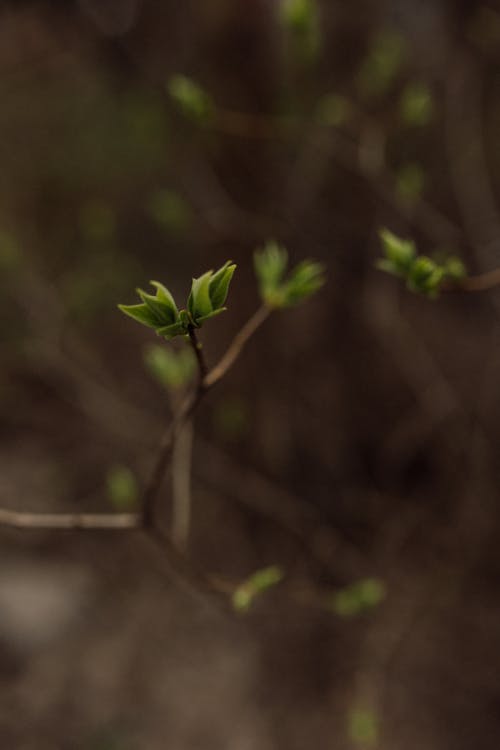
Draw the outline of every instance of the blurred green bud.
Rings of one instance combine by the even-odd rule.
[[[404,123],[413,126],[424,126],[428,124],[432,118],[434,108],[432,94],[430,89],[426,84],[419,82],[412,82],[405,87],[402,94],[400,102],[400,114]]]
[[[183,75],[177,74],[170,77],[167,86],[169,94],[184,116],[198,123],[205,123],[209,122],[215,111],[215,106],[211,97],[200,85],[190,78]]]
[[[376,714],[371,710],[355,708],[350,712],[348,720],[348,730],[349,738],[354,744],[364,747],[369,747],[377,745],[379,737],[378,720]]]
[[[110,468],[107,474],[106,480],[107,490],[110,501],[115,508],[120,511],[128,511],[133,509],[137,506],[138,500],[138,486],[137,481],[133,473],[128,467],[121,465],[117,465]]]
[[[459,281],[467,275],[465,267],[461,260],[454,256],[448,258],[443,261],[438,261],[423,255],[417,255],[414,243],[409,240],[403,240],[386,229],[382,229],[379,234],[382,241],[384,256],[381,260],[377,261],[377,267],[382,270],[405,279],[409,289],[433,297],[437,296],[444,281]]]
[[[463,262],[458,257],[452,256],[445,261],[444,266],[445,275],[446,279],[449,279],[455,281],[459,281],[467,276],[467,271],[465,266]]]
[[[280,12],[282,21],[284,25],[296,31],[302,31],[309,28],[314,22],[317,10],[314,0],[281,0]]]
[[[428,257],[422,255],[417,257],[409,270],[407,278],[408,288],[414,291],[419,292],[433,296],[437,295],[441,283],[445,275],[444,268],[438,265],[435,261]]]
[[[320,31],[318,7],[316,0],[281,0],[280,5],[280,19],[283,26],[293,37],[295,51],[298,57],[304,62],[310,62],[315,60],[320,48]]]
[[[184,387],[192,380],[196,369],[196,361],[193,353],[190,348],[185,348],[178,351],[171,349],[167,349],[163,346],[154,344],[146,347],[144,354],[144,362],[149,371],[156,380],[164,387],[174,391]]]
[[[338,615],[342,617],[351,617],[362,613],[373,608],[382,602],[386,595],[386,588],[384,582],[376,578],[366,578],[354,583],[349,586],[339,590],[327,600],[327,606],[331,609]]]
[[[379,233],[385,258],[378,265],[381,269],[396,275],[406,275],[413,263],[416,257],[416,250],[414,241],[400,238],[384,227]]]
[[[280,582],[284,578],[284,573],[280,567],[276,566],[271,566],[266,568],[258,570],[236,588],[232,596],[232,601],[234,609],[238,611],[246,611],[253,603],[255,598]]]
[[[228,293],[230,283],[236,267],[231,261],[227,261],[217,272],[209,271],[200,277],[193,279],[192,284],[191,292],[188,299],[187,307],[193,326],[200,327],[202,323],[226,310],[224,306]]]
[[[312,261],[306,260],[298,265],[285,277],[288,264],[288,254],[286,249],[271,240],[261,249],[256,251],[254,255],[254,266],[261,296],[264,302],[271,307],[278,308],[293,306],[310,297],[323,286],[325,279],[323,265]]]

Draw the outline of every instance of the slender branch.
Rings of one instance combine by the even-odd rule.
[[[174,446],[172,458],[172,466],[171,470],[172,478],[172,540],[178,549],[185,551],[188,543],[191,515],[191,471],[193,436],[193,428],[192,421],[188,420],[182,429]]]
[[[486,291],[494,288],[500,285],[500,267],[487,272],[466,278],[456,282],[448,282],[442,286],[443,291],[460,291],[473,292]]]
[[[143,496],[143,523],[146,528],[155,525],[155,501],[171,456],[175,442],[183,426],[197,408],[205,393],[218,382],[225,375],[241,353],[247,342],[270,315],[271,309],[263,304],[247,322],[234,338],[226,352],[213,369],[209,371],[199,383],[196,389],[188,395],[171,422],[161,441],[156,460],[145,488]]]
[[[208,371],[203,352],[202,346],[197,337],[196,330],[192,324],[188,328],[189,339],[197,361],[199,376],[199,384],[201,385]]]
[[[207,389],[212,387],[221,380],[232,366],[241,353],[244,347],[248,341],[268,318],[273,310],[266,305],[262,305],[247,322],[235,337],[223,356],[219,361],[207,374],[203,382],[204,388]]]
[[[221,589],[210,577],[192,567],[168,536],[164,534],[156,523],[155,502],[167,467],[178,438],[206,392],[222,378],[234,363],[251,337],[266,320],[272,311],[264,305],[251,317],[235,337],[218,363],[212,370],[208,372],[194,329],[190,333],[190,340],[197,357],[199,372],[198,384],[185,398],[176,412],[160,443],[157,458],[144,490],[141,513],[103,514],[51,514],[25,513],[0,508],[0,525],[15,528],[80,530],[78,529],[111,530],[142,529],[161,551],[172,575],[186,584],[192,590],[221,597]]]
[[[132,513],[116,513],[112,514],[98,513],[39,513],[21,512],[5,509],[0,509],[0,525],[15,528],[42,529],[57,529],[80,530],[85,529],[121,531],[127,529],[136,529],[141,527],[142,521],[140,514]]]

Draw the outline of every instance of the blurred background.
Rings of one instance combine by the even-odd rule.
[[[191,522],[178,533],[188,556],[201,570],[236,583],[269,566],[279,566],[285,578],[244,610],[225,616],[174,583],[157,551],[139,533],[0,530],[0,743],[14,750],[216,750],[277,750],[383,748],[387,750],[497,750],[500,739],[498,552],[500,293],[446,294],[435,302],[412,294],[376,269],[380,226],[415,240],[420,252],[459,254],[472,274],[495,268],[500,260],[500,9],[495,0],[351,0],[212,0],[208,2],[137,0],[10,0],[0,8],[0,506],[19,512],[109,512],[133,508],[174,399],[155,334],[120,315],[116,303],[133,303],[136,288],[158,278],[182,300],[193,277],[232,258],[238,265],[226,312],[201,331],[206,357],[212,364],[259,303],[252,265],[253,250],[272,237],[287,246],[293,263],[310,256],[327,265],[327,285],[301,308],[275,314],[254,338],[229,375],[205,400],[177,461],[178,481],[167,476],[162,497],[168,527],[175,493],[190,497]]]

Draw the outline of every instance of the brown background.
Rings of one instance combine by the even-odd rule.
[[[496,3],[401,0],[319,3],[321,52],[310,66],[295,57],[272,0],[189,2],[122,0],[62,2],[3,2],[0,13],[0,222],[1,238],[0,503],[5,508],[40,511],[110,510],[104,483],[109,466],[122,462],[144,477],[168,411],[167,398],[143,367],[142,350],[153,334],[119,315],[116,302],[133,302],[134,288],[158,277],[182,297],[191,277],[232,257],[238,264],[228,312],[203,329],[204,348],[211,363],[258,303],[251,260],[253,248],[272,236],[286,244],[294,261],[310,255],[327,264],[326,288],[304,307],[274,316],[197,414],[193,480],[193,522],[188,555],[203,569],[237,581],[266,565],[281,564],[287,580],[245,616],[225,616],[173,585],[161,560],[138,534],[0,531],[0,744],[6,748],[291,750],[358,747],[349,737],[347,716],[359,706],[377,715],[383,750],[496,750],[500,740],[498,553],[500,310],[498,293],[446,295],[434,302],[413,295],[375,269],[380,225],[416,240],[422,252],[450,251],[460,255],[474,273],[499,265],[500,15]],[[249,133],[189,124],[170,103],[165,82],[178,71],[200,81],[223,109],[264,116],[264,134],[250,121]],[[391,29],[404,39],[404,60],[386,93],[363,98],[356,83],[374,37]],[[347,621],[320,607],[309,592],[334,590],[369,575],[385,580],[388,598],[375,610]],[[425,81],[433,94],[433,120],[423,128],[406,125],[397,113],[401,92],[413,80]],[[313,116],[318,99],[332,91],[346,97],[356,114],[340,129],[318,127]],[[396,177],[408,162],[422,165],[425,189],[414,201],[403,200]],[[170,190],[181,205],[165,224],[154,220],[149,206],[159,190]],[[274,128],[272,113],[292,112],[300,126]]]

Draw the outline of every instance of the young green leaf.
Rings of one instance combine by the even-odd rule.
[[[218,271],[213,274],[209,284],[209,294],[213,310],[217,310],[223,306],[227,298],[230,283],[236,267],[231,261],[227,261]]]
[[[291,272],[289,280],[284,286],[284,293],[283,306],[293,306],[308,298],[322,287],[325,281],[324,274],[324,268],[322,264],[305,260],[301,263]]]
[[[176,318],[176,314],[168,304],[160,300],[157,296],[153,296],[137,288],[137,292],[144,304],[148,306],[155,317],[158,325],[161,326],[169,325],[173,324]]]
[[[192,378],[196,368],[196,363],[194,355],[190,348],[184,348],[178,351],[159,345],[154,344],[147,347],[144,353],[144,361],[151,374],[161,385],[170,390],[176,390],[185,386]]]
[[[426,256],[418,256],[409,271],[407,280],[408,286],[411,290],[428,294],[432,296],[437,294],[440,284],[444,277],[445,273],[444,268],[439,266],[430,258]]]
[[[233,607],[238,611],[247,611],[255,599],[255,598],[280,582],[284,576],[283,570],[278,566],[271,566],[266,568],[258,570],[236,588],[232,596]]]
[[[381,239],[386,260],[392,264],[395,273],[406,274],[416,257],[416,250],[414,242],[411,240],[402,239],[386,229],[381,229],[379,235]]]
[[[316,292],[324,283],[324,268],[321,264],[308,260],[303,261],[292,270],[288,277],[284,279],[288,261],[288,255],[285,249],[274,242],[268,242],[264,248],[255,252],[254,259],[254,265],[258,281],[260,293],[264,302],[271,307],[278,308],[296,305]]]
[[[215,107],[212,99],[208,93],[197,83],[189,77],[178,74],[173,76],[169,79],[167,87],[170,95],[184,115],[190,119],[201,123],[209,121],[213,115]]]
[[[117,306],[122,312],[140,323],[152,328],[157,328],[157,319],[147,304],[129,305],[120,305]]]
[[[186,334],[188,329],[186,324],[185,324],[179,320],[179,321],[173,324],[156,329],[157,334],[166,338],[171,339],[177,336]]]
[[[159,282],[155,281],[150,281],[150,284],[158,290],[156,295],[158,299],[167,305],[172,309],[175,318],[177,318],[179,313],[174,299],[172,295],[168,289],[164,285]]]
[[[198,319],[211,313],[213,310],[209,291],[210,283],[213,273],[211,270],[201,276],[192,280],[192,285],[187,306],[189,312],[195,325],[197,325]]]
[[[375,607],[381,603],[386,595],[386,586],[382,580],[375,578],[365,578],[337,591],[334,595],[327,600],[327,606],[331,609],[338,615],[342,617],[351,617],[362,613]]]
[[[118,305],[120,310],[131,317],[135,320],[143,324],[153,328],[161,335],[171,336],[186,332],[181,325],[182,330],[179,329],[180,315],[174,300],[168,289],[158,282],[151,282],[156,289],[156,295],[154,296],[147,293],[140,289],[137,292],[143,303],[139,305]]]
[[[224,312],[228,309],[226,307],[222,307],[220,308],[200,317],[196,321],[199,326],[201,324],[205,321],[217,316],[223,312]]]

